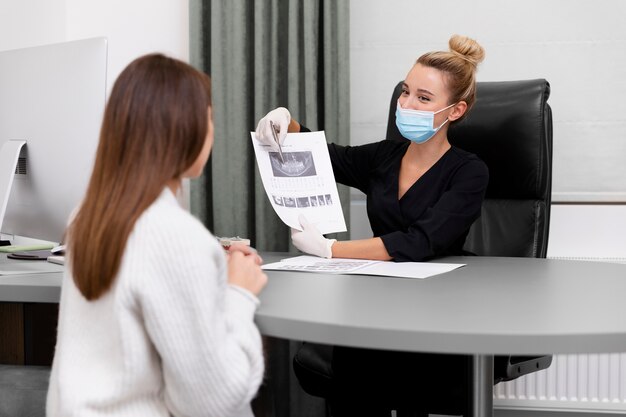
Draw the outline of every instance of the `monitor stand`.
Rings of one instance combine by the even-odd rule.
[[[0,151],[0,231],[2,225],[7,206],[14,177],[20,153],[23,147],[27,142],[23,140],[10,140],[5,142]]]

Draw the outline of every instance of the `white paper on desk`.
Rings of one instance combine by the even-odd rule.
[[[257,164],[266,193],[274,210],[283,222],[290,227],[301,230],[298,215],[303,214],[309,222],[315,225],[322,234],[347,231],[336,185],[324,131],[313,132],[288,134],[282,146],[284,162],[282,162],[279,153],[271,150],[269,146],[263,145],[256,140],[255,133],[251,133]]]
[[[394,262],[353,259],[348,259],[336,258],[328,259],[305,255],[296,257],[283,259],[279,262],[263,265],[262,268],[266,270],[287,270],[305,272],[312,272],[336,274],[351,274],[372,275],[419,279],[426,278],[448,272],[463,266],[467,264],[459,264],[423,262]]]

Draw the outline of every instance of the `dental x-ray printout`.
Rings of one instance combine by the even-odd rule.
[[[351,274],[385,276],[401,278],[423,279],[448,272],[464,266],[467,264],[443,263],[421,262],[401,262],[335,258],[328,259],[305,255],[295,257],[282,259],[281,261],[263,265],[261,269],[270,270],[312,272],[332,274]]]
[[[298,218],[302,213],[310,223],[315,225],[322,234],[347,231],[336,185],[324,132],[288,133],[282,146],[282,160],[280,153],[261,143],[256,139],[254,131],[251,133],[257,164],[266,193],[274,210],[282,221],[290,227],[302,230]]]

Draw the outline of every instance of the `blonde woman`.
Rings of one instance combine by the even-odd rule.
[[[292,230],[292,242],[303,252],[322,257],[355,258],[402,261],[421,261],[439,256],[463,254],[463,245],[471,225],[480,215],[482,203],[488,182],[488,168],[477,156],[451,145],[447,136],[449,127],[466,116],[476,99],[476,72],[478,64],[484,59],[484,50],[476,41],[465,36],[455,35],[449,39],[449,50],[429,52],[422,55],[407,73],[397,105],[396,124],[400,132],[407,140],[403,142],[385,140],[360,146],[328,146],[335,177],[338,182],[358,189],[367,195],[367,212],[374,237],[360,240],[338,241],[327,239],[305,218],[301,219],[302,230]],[[417,410],[421,404],[415,404],[414,392],[428,392],[427,387],[418,386],[419,382],[446,374],[430,356],[335,347],[333,359],[334,383],[333,416],[368,415],[389,415],[389,409]],[[272,139],[269,120],[280,127],[279,139],[283,140],[287,132],[309,131],[292,118],[288,110],[282,107],[271,111],[258,123],[255,136],[264,144],[277,147]]]
[[[252,416],[250,402],[261,383],[264,369],[260,335],[252,320],[259,302],[256,296],[266,284],[267,278],[260,268],[261,260],[249,249],[241,247],[227,257],[214,236],[196,219],[180,207],[175,196],[181,186],[181,179],[199,177],[211,151],[214,133],[211,117],[211,91],[209,77],[180,61],[156,53],[136,59],[120,75],[113,88],[105,110],[94,168],[85,198],[68,228],[68,266],[63,280],[57,342],[47,401],[47,416]]]
[[[418,261],[445,254],[459,254],[470,226],[478,216],[488,180],[487,167],[477,157],[451,145],[447,137],[448,127],[463,118],[471,108],[475,100],[475,76],[477,65],[483,60],[484,52],[481,46],[470,38],[456,35],[449,40],[450,50],[426,53],[419,58],[406,76],[396,115],[396,124],[407,142],[382,141],[355,147],[330,144],[329,151],[335,177],[338,182],[361,190],[367,197],[367,210],[374,237],[362,240],[340,241],[326,239],[303,218],[303,231],[292,231],[293,244],[303,252],[323,257],[356,258],[403,261]],[[283,141],[287,132],[301,132],[309,130],[293,119],[286,108],[278,108],[268,113],[257,125],[256,137],[263,143],[273,147],[277,146],[272,138],[269,121],[280,127],[279,139]]]

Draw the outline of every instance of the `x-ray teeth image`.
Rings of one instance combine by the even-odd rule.
[[[316,176],[316,171],[313,156],[310,151],[303,151],[299,152],[283,152],[284,162],[282,161],[278,152],[269,152],[270,159],[273,175],[276,177],[301,177]]]
[[[308,197],[301,197],[297,198],[297,207],[308,207],[310,206]]]
[[[320,206],[326,205],[325,204],[325,200],[323,195],[319,195],[318,198],[318,202]]]
[[[332,201],[330,193],[325,195],[326,205],[332,205]]]
[[[311,206],[317,206],[317,197],[315,196],[311,196],[309,197]]]
[[[286,207],[296,207],[296,202],[295,198],[289,197],[284,197],[283,199],[285,208]]]
[[[283,198],[275,195],[272,195],[273,199],[275,204],[282,206],[283,206]]]

